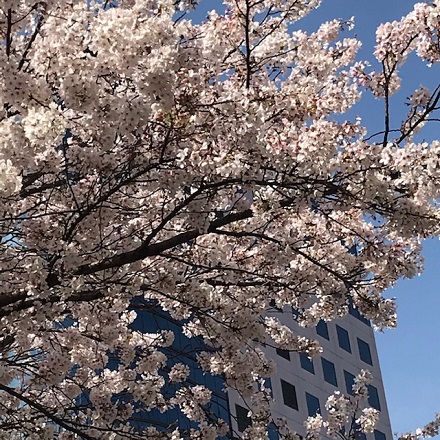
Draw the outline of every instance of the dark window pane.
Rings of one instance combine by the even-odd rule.
[[[380,411],[381,410],[377,388],[371,385],[368,385],[368,401],[370,406]]]
[[[272,390],[271,380],[270,378],[266,378],[264,381],[264,386],[269,389]]]
[[[313,374],[315,373],[314,369],[314,365],[312,360],[304,353],[299,353],[300,359],[300,363],[302,368],[307,371]]]
[[[360,313],[357,308],[353,305],[351,298],[349,300],[348,306],[349,314],[359,319]]]
[[[358,309],[354,306],[351,298],[349,298],[348,307],[349,305],[349,313],[356,318],[362,322],[369,326],[371,326],[371,325],[370,321],[361,314]]]
[[[369,344],[362,340],[358,338],[357,337],[357,341],[359,350],[360,359],[369,364],[369,365],[373,365],[372,362],[371,352],[370,349]]]
[[[348,253],[349,253],[356,256],[358,255],[358,251],[357,246],[358,245],[354,244],[348,249]]]
[[[306,399],[308,411],[308,415],[310,416],[314,416],[318,413],[320,412],[320,406],[319,399],[316,397],[306,392]]]
[[[355,376],[352,374],[344,370],[344,377],[346,386],[346,390],[348,394],[352,395],[353,393],[353,387]]]
[[[237,404],[235,405],[237,420],[238,430],[242,432],[249,426],[251,425],[251,420],[249,416],[248,417],[249,410]]]
[[[351,349],[349,335],[347,331],[341,327],[337,325],[336,326],[337,334],[338,338],[339,346],[346,351],[351,353]]]
[[[301,314],[300,310],[296,308],[292,307],[292,316],[295,321],[298,321],[299,317],[300,319]]]
[[[350,432],[351,432],[350,438],[357,440],[367,440],[367,437],[365,433],[361,431],[361,429],[360,425],[355,422],[354,422],[350,428]],[[342,438],[347,438],[345,426],[339,431],[342,435]]]
[[[386,437],[384,433],[378,430],[374,430],[374,436],[375,440],[386,440]]]
[[[282,308],[278,307],[276,303],[275,299],[271,299],[269,303],[269,306],[274,309],[270,311],[272,311],[272,312],[276,311],[278,312],[282,312]]]
[[[290,354],[288,350],[281,349],[277,348],[276,351],[277,354],[282,357],[290,361]]]
[[[298,404],[295,386],[281,379],[281,385],[283,397],[284,404],[294,409],[298,410]]]
[[[276,426],[273,422],[271,422],[268,427],[268,436],[269,440],[279,440],[279,437]]]
[[[335,368],[334,364],[324,358],[321,358],[323,373],[325,381],[335,386],[337,386],[337,380]]]
[[[328,327],[326,322],[322,320],[320,320],[317,325],[316,328],[316,330],[317,334],[326,339],[329,340],[329,338]]]

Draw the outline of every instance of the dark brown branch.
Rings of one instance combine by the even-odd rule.
[[[383,62],[383,69],[385,81],[384,88],[384,93],[385,97],[384,108],[385,114],[384,119],[384,123],[385,127],[384,129],[383,146],[385,147],[387,144],[390,131],[390,110],[389,95],[390,91],[389,88],[389,84],[394,68],[390,71],[388,76],[386,72],[385,62]]]
[[[427,116],[435,110],[437,109],[437,106],[440,100],[440,85],[438,85],[434,91],[432,95],[431,99],[424,112],[417,121],[410,125],[409,129],[403,133],[397,140],[396,143],[399,144],[410,135],[413,133],[418,126],[427,120]]]
[[[167,250],[186,243],[204,234],[196,229],[179,234],[164,241],[149,245],[144,243],[134,250],[122,253],[97,263],[81,266],[73,273],[76,275],[89,275],[100,271],[117,267],[136,262],[148,257],[158,255]],[[253,216],[253,211],[249,209],[245,211],[228,215],[212,222],[208,228],[207,233],[215,232],[217,228],[228,225],[235,222],[249,218]]]
[[[396,71],[398,63],[393,54],[387,54],[387,56],[382,62],[382,66],[384,77],[385,83],[384,81],[385,111],[385,118],[384,125],[385,123],[383,143],[384,148],[387,145],[390,132],[390,92],[389,88],[391,79],[394,72]],[[410,47],[411,43],[415,40],[416,36],[412,36],[407,42],[404,48],[400,51],[400,55],[403,55],[406,50]],[[392,62],[392,66],[390,68],[390,62]]]
[[[9,58],[11,50],[12,38],[12,11],[10,7],[7,11],[7,21],[6,40],[6,54],[8,58]]]
[[[252,73],[251,68],[251,58],[250,35],[250,0],[246,0],[245,23],[244,22],[245,29],[245,41],[246,51],[245,55],[246,69],[246,89],[250,89],[251,77]]]
[[[19,72],[22,68],[26,59],[27,55],[29,52],[37,36],[41,29],[44,19],[43,13],[42,15],[41,13],[38,17],[36,25],[34,31],[29,40],[18,64],[18,70]]]
[[[35,194],[38,194],[49,189],[53,189],[62,187],[66,183],[66,179],[60,179],[49,183],[40,185],[40,186],[27,189],[22,189],[20,193],[20,197],[24,198]]]

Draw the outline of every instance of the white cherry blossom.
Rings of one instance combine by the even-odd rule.
[[[404,82],[399,70],[413,51],[427,65],[439,62],[439,2],[418,3],[406,17],[378,27],[375,54],[380,66],[372,68],[357,57],[361,42],[346,31],[354,24],[333,19],[309,34],[293,25],[321,3],[317,0],[227,0],[200,22],[192,21],[190,12],[199,5],[196,0],[45,1],[13,0],[1,2],[0,157],[0,438],[169,439],[212,439],[229,434],[227,421],[210,412],[216,395],[192,375],[214,376],[247,400],[253,425],[243,434],[251,440],[267,439],[267,427],[272,421],[283,440],[298,438],[285,421],[271,420],[271,396],[263,381],[275,371],[275,363],[264,356],[263,343],[312,355],[321,352],[317,342],[300,336],[281,323],[273,309],[299,309],[299,324],[307,326],[345,316],[350,302],[379,329],[396,326],[396,305],[381,294],[401,277],[411,278],[422,271],[421,240],[439,235],[440,141],[420,142],[415,134],[437,116],[440,89],[421,86],[408,97],[408,117],[396,128],[385,117],[383,133],[369,139],[363,119],[344,116],[370,90],[389,109],[389,98]],[[354,396],[332,395],[323,414],[306,420],[309,438],[338,434],[350,418],[365,432],[373,430],[378,415],[365,404],[369,373],[363,372],[355,381]],[[174,426],[162,427],[154,417],[179,412],[191,428],[184,434]],[[437,419],[422,430],[404,438],[413,439],[436,434],[439,424]],[[151,328],[153,316],[168,324]]]

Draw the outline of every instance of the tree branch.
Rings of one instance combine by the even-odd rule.
[[[7,11],[7,26],[5,44],[6,42],[6,53],[8,59],[10,57],[12,38],[12,11],[10,7]]]
[[[95,440],[97,439],[88,435],[82,431],[70,425],[64,421],[60,418],[52,414],[47,408],[25,396],[15,391],[14,389],[0,383],[0,390],[1,390],[27,404],[54,422],[61,427],[80,436],[80,438],[87,440]]]
[[[103,270],[121,266],[139,261],[150,256],[158,255],[167,250],[188,242],[204,234],[196,229],[179,234],[164,241],[149,245],[144,243],[134,250],[122,253],[109,258],[97,263],[80,266],[74,273],[74,275],[89,275]],[[228,215],[212,222],[208,228],[207,233],[215,232],[217,228],[228,225],[234,222],[246,219],[253,216],[253,211],[249,209],[245,211]]]

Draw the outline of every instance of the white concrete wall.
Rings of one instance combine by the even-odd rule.
[[[294,319],[292,312],[276,313],[282,323],[290,327],[300,334],[313,339],[318,339],[323,349],[322,356],[335,365],[338,387],[324,381],[320,355],[313,359],[315,375],[301,368],[299,353],[290,352],[290,361],[278,355],[275,349],[268,346],[265,349],[267,356],[277,362],[277,371],[271,378],[271,382],[274,401],[272,411],[274,418],[282,416],[286,418],[290,426],[300,435],[304,434],[303,422],[308,416],[305,393],[311,394],[319,399],[322,413],[326,412],[324,406],[328,396],[337,389],[347,395],[346,384],[343,371],[345,370],[354,375],[358,374],[361,369],[367,369],[372,372],[374,378],[372,385],[377,388],[381,409],[379,422],[376,429],[385,434],[387,440],[392,440],[392,435],[377,351],[372,328],[352,315],[348,315],[342,319],[328,323],[329,341],[316,334],[316,328],[301,328]],[[281,378],[295,386],[298,403],[298,410],[292,409],[284,404],[281,388]],[[348,331],[351,345],[351,354],[339,346],[336,328],[336,324]],[[235,420],[235,403],[245,406],[241,398],[232,390],[228,392],[232,417],[231,418],[233,430],[237,433],[237,426]],[[369,344],[372,360],[372,366],[360,359],[357,337]],[[367,440],[375,440],[374,434],[367,434]]]

